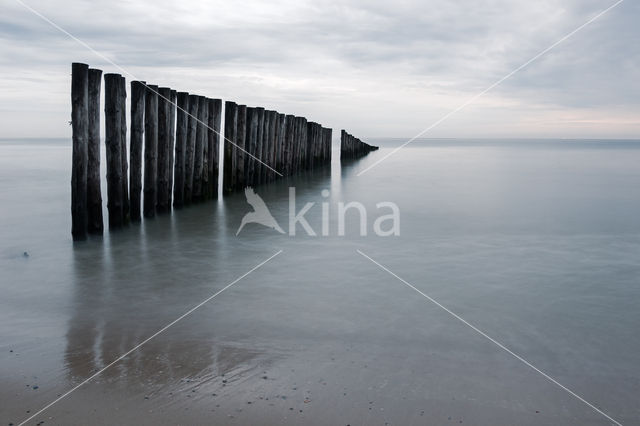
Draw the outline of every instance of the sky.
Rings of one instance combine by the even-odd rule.
[[[122,72],[21,5],[22,1],[127,71],[127,81],[138,79],[174,89],[306,117],[334,129],[334,136],[343,128],[358,137],[413,137],[617,1],[613,0],[425,0],[408,1],[352,0],[335,1],[279,0],[267,1],[102,1],[0,0],[0,138],[39,137],[70,137],[70,63],[83,62],[107,72]],[[423,137],[454,138],[640,138],[640,2],[626,0],[427,133]]]

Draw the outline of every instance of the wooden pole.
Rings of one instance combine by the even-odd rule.
[[[130,139],[130,175],[129,179],[130,207],[130,212],[131,220],[137,222],[141,221],[141,201],[142,179],[142,156],[144,132],[144,121],[145,99],[146,90],[145,83],[141,81],[131,81],[131,116]]]
[[[188,125],[186,149],[185,154],[185,161],[184,204],[187,205],[191,203],[193,199],[193,186],[194,172],[195,152],[197,133],[197,121],[199,106],[199,97],[196,95],[189,95]]]
[[[127,140],[126,97],[127,99],[126,87],[126,81],[125,77],[121,76],[119,82],[119,99],[120,122],[121,138],[120,136],[121,148],[122,186],[122,197],[123,202],[122,206],[123,212],[123,224],[128,224],[130,221],[130,205],[128,187],[128,177]]]
[[[109,222],[110,229],[116,229],[122,227],[124,223],[123,208],[123,181],[122,142],[121,143],[122,132],[121,117],[122,119],[120,96],[121,75],[116,74],[104,74],[105,86],[105,136],[107,171],[107,182]]]
[[[331,164],[332,158],[332,130],[331,128],[327,128],[326,130],[325,128],[326,133],[325,152],[325,163]]]
[[[210,186],[209,179],[210,175],[209,170],[210,165],[209,164],[209,131],[208,127],[209,111],[208,111],[210,102],[208,98],[204,97],[204,110],[205,110],[203,118],[203,159],[201,199],[204,200],[208,200],[210,197]]]
[[[196,140],[194,156],[193,196],[193,202],[199,202],[203,200],[203,181],[204,159],[204,147],[207,130],[205,124],[208,116],[206,98],[203,96],[198,96],[198,116],[196,131]]]
[[[246,155],[245,152],[247,148],[246,146],[247,122],[247,105],[239,105],[237,115],[236,142],[239,148],[236,148],[236,170],[234,184],[234,188],[237,190],[242,190],[246,186],[245,173],[245,159]]]
[[[184,204],[185,174],[185,163],[187,139],[188,116],[189,104],[189,94],[186,92],[177,92],[177,99],[176,139],[175,146],[174,181],[173,194],[173,204],[174,208],[181,208]]]
[[[260,157],[262,162],[260,170],[260,183],[264,184],[266,181],[268,169],[269,155],[269,146],[271,142],[270,138],[271,126],[271,111],[265,109],[264,114],[264,121],[263,134],[261,154]]]
[[[158,86],[154,85],[147,85],[145,97],[145,125],[144,160],[143,215],[148,218],[155,217],[157,198],[157,160],[158,138]]]
[[[282,157],[284,148],[285,130],[285,115],[280,113],[277,115],[278,119],[278,131],[276,141],[277,148],[276,149],[276,157],[274,162],[276,165],[276,169],[280,174],[284,175],[284,172],[282,162]],[[275,176],[276,180],[282,176],[276,175]]]
[[[317,137],[317,123],[313,122],[307,122],[307,150],[306,167],[309,171],[314,169],[315,154]]]
[[[291,163],[293,144],[293,127],[295,119],[294,115],[286,115],[285,120],[285,128],[283,156],[282,160],[283,164],[282,165],[283,173],[286,177],[291,174]]]
[[[220,161],[219,154],[219,147],[221,126],[222,104],[221,99],[209,99],[209,112],[208,123],[209,127],[208,132],[209,154],[209,172],[210,176],[209,181],[211,198],[218,198],[218,187],[219,177],[218,179]]]
[[[224,158],[223,169],[223,193],[230,193],[234,190],[233,183],[233,178],[236,166],[235,161],[235,152],[234,145],[236,142],[237,118],[237,103],[226,100],[225,105]]]
[[[271,167],[267,169],[266,181],[269,182],[273,180],[277,176],[274,171],[274,168],[276,171],[275,157],[277,149],[277,135],[278,119],[278,115],[277,111],[270,111],[270,117],[269,121],[270,125],[269,129],[269,141],[267,153],[267,159],[266,163]]]
[[[158,145],[157,168],[157,196],[156,209],[157,213],[165,213],[169,211],[168,192],[168,173],[169,161],[170,129],[169,105],[171,94],[171,89],[166,87],[160,87],[158,91]]]
[[[88,69],[88,151],[87,174],[87,193],[88,215],[88,234],[102,235],[104,226],[103,223],[100,166],[100,102],[102,71],[97,69]]]
[[[72,236],[75,241],[87,239],[88,225],[87,194],[88,146],[88,65],[79,63],[72,63],[71,95],[72,113],[72,177],[71,181],[72,193],[71,199],[72,221]]]
[[[262,148],[264,141],[264,116],[265,110],[261,107],[256,107],[257,121],[257,128],[256,149],[254,155],[256,159],[254,163],[254,180],[253,185],[258,185],[261,183],[262,169]]]
[[[295,133],[293,165],[293,170],[296,175],[299,171],[299,160],[301,144],[302,122],[302,117],[296,117],[295,122]]]
[[[167,198],[169,209],[171,208],[172,202],[172,192],[174,181],[174,176],[173,176],[175,156],[174,154],[175,148],[176,120],[176,110],[177,94],[176,90],[171,90],[170,94],[169,111],[169,160],[168,175]]]
[[[271,167],[280,173],[277,163],[279,145],[279,140],[281,127],[280,120],[280,114],[276,111],[274,111],[272,120],[273,124],[273,131],[270,163]],[[273,181],[277,179],[278,175],[273,170],[269,170],[269,181]]]
[[[251,186],[255,185],[255,166],[256,162],[255,158],[257,143],[257,129],[258,117],[256,108],[247,107],[246,130],[246,134],[245,147],[250,155],[246,155],[244,169],[245,167],[245,183],[247,186]]]

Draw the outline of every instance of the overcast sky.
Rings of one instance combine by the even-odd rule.
[[[360,137],[411,137],[614,3],[615,0],[454,0],[232,1],[126,1],[24,0],[26,3],[140,79],[163,86],[303,116],[338,130],[343,128]],[[462,111],[428,133],[425,137],[511,137],[640,138],[640,3],[627,0]],[[0,121],[1,137],[70,137],[70,62],[85,62],[106,72],[119,71],[33,14],[14,0],[0,0]]]

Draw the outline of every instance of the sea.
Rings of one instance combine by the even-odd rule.
[[[396,151],[405,139],[373,138],[366,141],[381,148],[359,159],[340,162],[338,147],[334,145],[332,165],[253,188],[283,232],[252,222],[238,231],[243,217],[253,209],[244,190],[116,230],[75,244],[71,238],[71,139],[4,139],[0,141],[0,422],[7,424],[104,425],[122,424],[329,425],[640,425],[640,140],[420,139]],[[106,186],[102,188],[106,224]]]

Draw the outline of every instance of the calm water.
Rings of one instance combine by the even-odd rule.
[[[374,141],[383,147],[362,160],[270,185],[256,189],[281,225],[287,230],[288,186],[296,186],[298,211],[305,202],[316,202],[305,217],[318,233],[322,225],[322,202],[330,202],[329,237],[309,237],[299,226],[295,238],[254,224],[235,235],[243,215],[250,210],[243,194],[192,207],[75,246],[70,239],[70,147],[67,141],[0,141],[0,422],[17,424],[279,250],[281,254],[36,418],[32,423],[71,425],[98,424],[481,424],[547,424],[604,425],[612,423],[357,253],[361,250],[623,424],[640,423],[640,141],[427,141],[403,150],[358,178],[355,174],[390,151],[393,140]],[[345,237],[338,236],[337,202],[359,201],[367,208],[369,235],[380,212],[375,203],[392,200],[401,209],[400,237],[360,236],[357,217],[352,211],[347,218]],[[320,195],[323,189],[331,190],[327,200]]]

